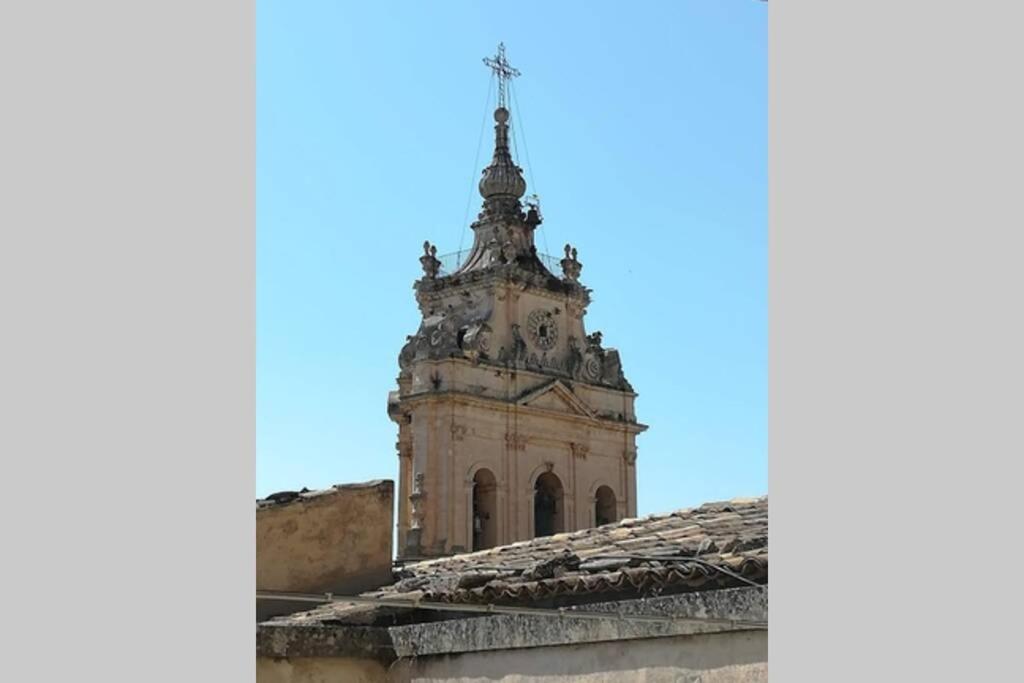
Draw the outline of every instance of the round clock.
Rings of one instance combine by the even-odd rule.
[[[531,312],[527,319],[527,330],[532,342],[538,347],[543,350],[549,350],[554,347],[557,341],[558,332],[556,320],[552,312],[544,309],[538,309]]]

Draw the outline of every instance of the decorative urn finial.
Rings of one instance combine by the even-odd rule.
[[[563,271],[564,279],[573,282],[577,282],[583,265],[577,260],[577,250],[567,243],[564,248],[565,256],[560,263]]]
[[[430,244],[428,240],[423,243],[424,254],[420,257],[420,261],[426,276],[432,279],[437,277],[440,271],[441,261],[436,256],[437,251],[436,246]]]

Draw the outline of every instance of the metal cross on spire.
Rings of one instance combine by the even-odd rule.
[[[507,83],[510,79],[521,75],[519,71],[511,66],[505,56],[505,47],[503,43],[499,43],[495,57],[483,59],[484,64],[494,72],[498,79],[498,106],[505,109],[506,99]]]

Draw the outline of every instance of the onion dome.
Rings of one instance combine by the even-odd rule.
[[[497,197],[520,198],[526,193],[526,183],[522,175],[522,169],[515,165],[510,155],[508,141],[508,129],[509,111],[503,107],[499,107],[494,113],[496,134],[494,155],[491,163],[483,172],[483,176],[479,184],[480,194],[486,199]]]

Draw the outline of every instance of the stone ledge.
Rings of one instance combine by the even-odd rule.
[[[388,662],[394,659],[395,655],[386,629],[356,626],[305,626],[301,627],[263,623],[257,627],[257,656],[275,659],[309,657],[345,657],[368,658]]]
[[[696,622],[660,623],[629,621],[617,615],[682,616],[753,621],[767,621],[767,588],[750,587],[690,593],[664,597],[582,605],[576,608],[590,612],[609,611],[608,620],[571,618],[571,607],[564,617],[551,616],[501,615],[416,624],[389,628],[391,643],[397,656],[403,657],[536,647],[649,638],[744,630],[751,628],[743,625],[703,624]]]
[[[640,622],[623,619],[619,615],[673,616],[758,621],[767,621],[767,587],[708,591],[653,598],[581,605],[575,608],[591,612],[609,612],[608,619],[573,618],[569,607],[566,616],[501,615],[459,618],[391,627],[347,626],[299,626],[269,622],[257,626],[257,656],[272,658],[325,657],[367,657],[387,662],[396,658],[552,646],[750,630],[753,626],[688,622]]]

